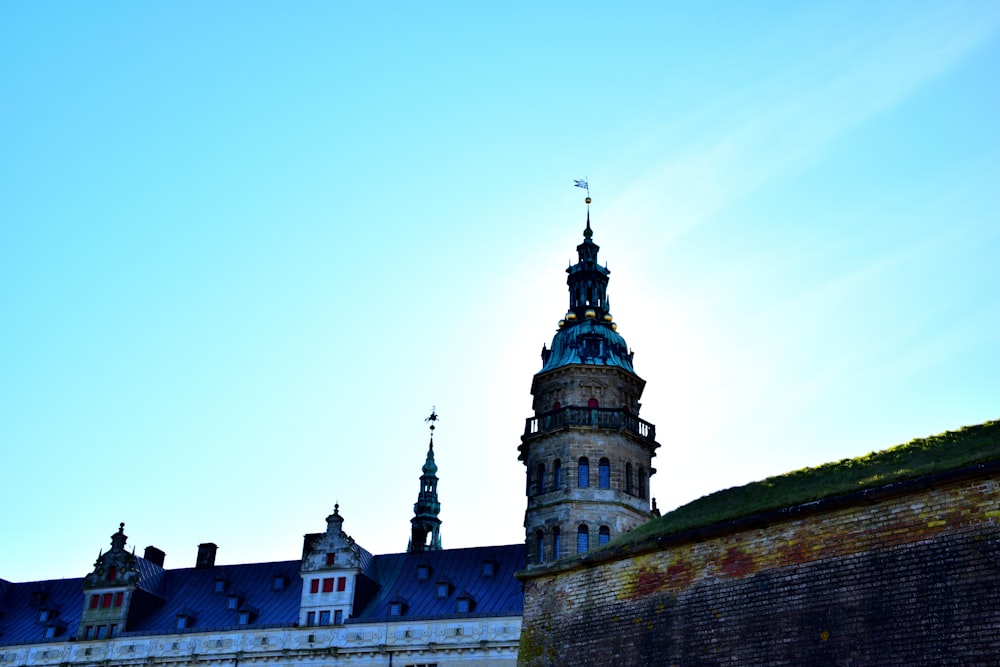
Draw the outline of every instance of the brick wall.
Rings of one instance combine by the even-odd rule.
[[[519,664],[528,667],[557,665],[674,666],[756,665],[823,666],[999,665],[1000,653],[1000,466],[985,465],[716,526],[693,535],[671,536],[637,546],[628,553],[598,553],[524,573],[525,601]]]

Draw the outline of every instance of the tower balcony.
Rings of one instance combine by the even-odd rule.
[[[655,425],[639,418],[623,408],[596,408],[572,406],[568,406],[547,412],[526,419],[525,431],[522,437],[522,443],[535,437],[556,431],[567,429],[572,426],[614,429],[633,433],[655,447]]]

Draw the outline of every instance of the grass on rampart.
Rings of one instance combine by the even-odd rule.
[[[896,482],[1000,459],[1000,419],[925,438],[863,456],[799,470],[710,494],[672,511],[628,533],[608,546],[614,548],[651,538],[674,534],[765,512],[777,510]]]

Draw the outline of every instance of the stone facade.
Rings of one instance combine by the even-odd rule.
[[[487,619],[365,624],[323,628],[266,628],[229,632],[196,632],[150,636],[122,636],[101,641],[58,642],[33,645],[0,646],[0,667],[21,667],[27,665],[59,666],[69,664],[82,666],[173,665],[192,667],[204,665],[280,665],[284,667],[309,667],[338,664],[409,667],[419,666],[474,665],[485,667],[509,667],[515,663],[520,629],[520,617]]]
[[[701,665],[787,665],[791,667],[842,665],[997,665],[1000,645],[1000,463],[903,483],[681,535],[653,539],[625,553],[596,553],[525,572],[525,611],[519,664],[528,667],[573,664],[587,666]]]

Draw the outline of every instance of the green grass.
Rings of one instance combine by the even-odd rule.
[[[815,468],[806,468],[711,494],[680,507],[628,533],[612,543],[608,548],[621,548],[633,543],[703,527],[760,513],[781,509],[891,483],[1000,459],[1000,419],[921,439],[861,457],[825,464]]]

